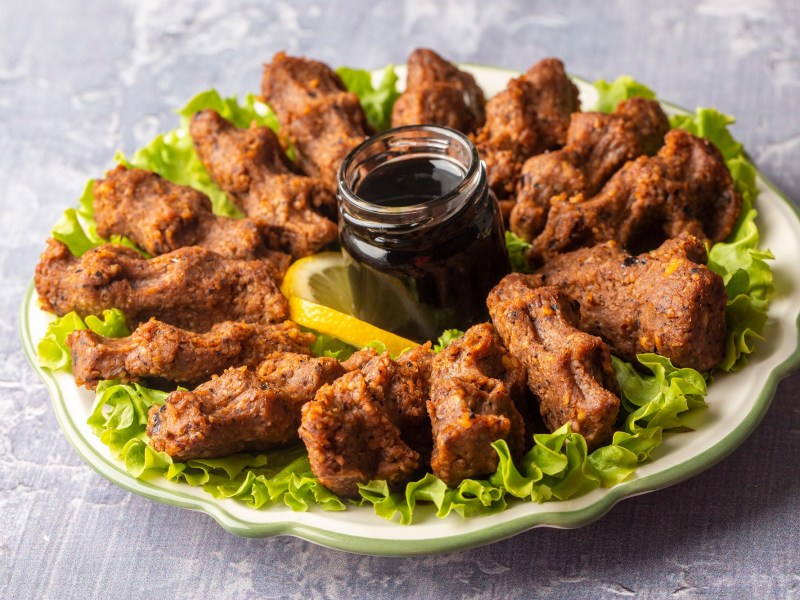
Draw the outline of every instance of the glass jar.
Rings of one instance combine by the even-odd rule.
[[[347,156],[339,171],[338,194],[340,237],[343,251],[348,259],[348,271],[356,316],[375,325],[416,341],[434,339],[447,328],[465,329],[488,318],[486,297],[491,289],[510,269],[504,238],[504,228],[496,199],[488,187],[485,166],[481,161],[474,145],[461,133],[445,127],[422,125],[388,130],[365,141]]]

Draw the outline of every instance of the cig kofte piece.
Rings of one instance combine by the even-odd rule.
[[[296,258],[312,254],[336,239],[338,227],[319,212],[326,212],[331,216],[335,211],[335,197],[319,180],[296,173],[272,130],[265,126],[240,129],[209,108],[195,114],[190,124],[190,131],[198,155],[213,179],[258,226],[270,248],[287,252]]]
[[[548,429],[554,431],[568,422],[572,431],[583,435],[591,449],[610,441],[620,405],[617,382],[612,368],[610,349],[600,338],[583,332],[576,328],[577,318],[568,300],[553,286],[530,289],[520,274],[513,274],[505,277],[490,294],[487,302],[493,323],[510,353],[525,364],[529,389],[538,397],[540,412]]]
[[[318,177],[331,193],[335,193],[339,168],[346,155],[364,140],[371,132],[357,94],[347,91],[340,77],[328,66],[318,61],[289,56],[280,51],[265,65],[262,80],[262,94],[265,101],[276,113],[280,121],[281,133],[294,147],[300,168],[309,176]]]
[[[51,238],[36,268],[35,284],[42,308],[61,316],[73,310],[83,317],[100,314],[105,309],[120,308],[125,314],[130,328],[153,317],[171,325],[199,332],[209,331],[215,323],[232,320],[254,323],[282,322],[288,316],[288,302],[278,289],[276,279],[281,275],[268,260],[231,260],[197,246],[185,247],[147,260],[131,248],[113,244],[105,244],[87,251],[79,258],[72,255],[66,245]]]
[[[489,322],[472,326],[465,334],[435,356],[432,366],[430,385],[430,399],[427,404],[433,435],[432,472],[451,487],[457,487],[463,479],[485,477],[495,472],[499,459],[491,444],[498,440],[506,440],[514,458],[520,458],[524,448],[524,423],[516,404],[524,401],[525,367],[503,347],[499,337]]]
[[[301,407],[312,399],[317,390],[325,384],[334,380],[344,372],[339,362],[332,358],[317,358],[305,355],[283,352],[269,356],[256,371],[245,367],[228,369],[221,375],[190,391],[177,390],[168,395],[164,404],[150,408],[147,433],[152,445],[157,451],[164,451],[176,460],[223,457],[240,452],[258,452],[296,441]]]
[[[560,148],[565,144],[571,114],[580,109],[578,90],[566,74],[563,63],[559,59],[547,58],[536,63],[525,73],[509,82],[506,88],[488,101],[486,105],[486,123],[473,138],[479,153],[486,164],[489,184],[498,199],[506,219],[514,203],[514,198],[523,163],[530,157],[543,152]]]
[[[634,363],[638,353],[654,352],[670,359],[675,366],[692,368],[701,371],[709,370],[722,360],[726,335],[726,309],[727,295],[723,278],[706,267],[707,256],[704,244],[693,236],[686,235],[665,242],[657,249],[645,254],[629,255],[614,241],[552,257],[538,273],[526,279],[534,285],[553,285],[580,307],[577,325],[580,329],[603,338],[615,354]]]
[[[304,406],[300,434],[307,448],[312,471],[326,487],[343,497],[358,497],[358,484],[365,484],[374,479],[386,480],[393,489],[402,486],[419,470],[430,450],[430,429],[425,408],[428,375],[431,360],[430,345],[426,344],[403,353],[395,362],[386,353],[374,356],[358,369],[349,372],[331,384],[320,389],[313,401]]]
[[[416,49],[409,55],[407,67],[406,89],[395,102],[392,112],[392,127],[398,127],[407,125],[430,124],[449,127],[467,134],[472,133],[485,123],[485,99],[482,91],[472,75],[458,68],[430,49]]]
[[[598,194],[588,200],[580,196],[567,198],[565,194],[551,204],[544,230],[533,241],[529,256],[535,263],[545,262],[554,255],[616,239],[626,251],[635,254],[653,249],[666,240],[685,233],[693,235],[705,242],[714,243],[724,240],[732,230],[740,213],[742,200],[735,188],[731,175],[718,149],[711,142],[678,129],[666,133],[664,145],[654,157],[642,156],[626,164],[606,183]]]
[[[669,130],[669,122],[658,102],[641,98],[632,98],[619,103],[614,114],[576,112],[572,114],[565,145],[562,149],[533,156],[524,163],[514,206],[510,220],[510,227],[514,233],[528,241],[540,233],[546,222],[551,198],[563,193],[572,196],[580,193],[590,197],[597,193],[612,175],[628,161],[643,155],[653,155],[663,144],[664,136]]]
[[[258,227],[249,219],[237,219],[218,216],[212,213],[211,202],[208,196],[188,186],[178,185],[152,172],[120,165],[107,173],[104,179],[95,181],[93,188],[95,217],[98,235],[108,238],[113,234],[126,236],[151,255],[159,255],[187,246],[200,246],[226,257],[251,260],[273,254],[266,249]]]
[[[102,380],[138,381],[144,378],[157,378],[180,383],[201,383],[231,367],[247,366],[253,368],[274,352],[310,353],[309,347],[314,341],[313,334],[305,333],[292,321],[275,324],[254,324],[228,321],[216,324],[206,333],[195,333],[152,319],[137,327],[130,336],[119,338],[106,338],[88,330],[76,330],[68,336],[66,342],[71,351],[73,373],[77,384],[93,388]]]

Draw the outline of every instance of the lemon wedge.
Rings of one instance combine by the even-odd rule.
[[[298,324],[337,338],[358,348],[365,346],[374,341],[381,341],[394,357],[404,350],[418,345],[417,343],[374,325],[356,315],[359,303],[356,302],[346,259],[339,253],[325,252],[300,259],[292,264],[282,280],[281,291],[289,299],[290,318]],[[390,315],[405,309],[409,299],[397,295],[406,292],[402,286],[392,281],[377,280],[373,275],[363,289],[369,293],[368,298],[382,298],[388,294],[393,300],[380,311]],[[369,311],[377,310],[374,305]]]
[[[300,325],[337,338],[357,348],[361,348],[375,341],[381,341],[392,356],[397,356],[407,349],[417,346],[417,343],[384,330],[351,316],[322,305],[311,302],[295,296],[289,298],[290,315],[291,319]]]
[[[344,258],[340,253],[332,252],[323,252],[299,259],[292,264],[285,274],[280,289],[287,298],[297,297],[335,309],[348,315],[354,315],[355,305],[347,270],[347,265]]]

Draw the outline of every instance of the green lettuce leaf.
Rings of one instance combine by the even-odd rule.
[[[81,319],[77,313],[71,312],[54,320],[48,325],[45,335],[37,346],[37,357],[39,365],[52,371],[64,371],[71,372],[71,354],[66,342],[67,337],[72,331],[88,329],[102,336],[116,338],[130,335],[124,313],[118,309],[104,310],[102,317],[90,315],[85,320]]]
[[[712,108],[697,108],[695,115],[674,115],[670,120],[672,127],[683,129],[709,140],[719,148],[732,175],[737,191],[741,194],[743,201],[742,211],[739,219],[728,239],[711,247],[709,254],[708,267],[722,276],[727,289],[726,325],[727,329],[724,358],[718,367],[726,371],[735,371],[745,367],[749,355],[755,350],[755,342],[762,339],[769,304],[775,293],[770,266],[766,261],[774,258],[771,251],[759,249],[759,234],[755,222],[758,213],[753,207],[758,195],[755,169],[746,158],[742,144],[736,141],[727,127],[735,122],[733,118]]]
[[[655,99],[656,95],[650,88],[636,81],[631,77],[627,75],[621,75],[614,81],[610,83],[604,80],[597,80],[593,84],[598,93],[598,99],[594,109],[596,111],[605,113],[609,113],[613,112],[620,101],[634,97],[642,97],[648,99]]]
[[[629,413],[622,431],[632,435],[653,427],[659,427],[663,430],[684,427],[681,415],[687,411],[705,407],[704,398],[707,392],[706,378],[694,369],[673,367],[669,359],[659,355],[650,353],[637,355],[638,362],[653,374],[649,376],[643,376],[630,364],[613,356],[612,363],[622,393],[621,397],[625,411]]]
[[[432,474],[428,473],[421,479],[407,484],[404,492],[390,492],[386,481],[372,481],[365,485],[359,485],[362,505],[372,505],[376,515],[389,520],[397,517],[400,524],[406,525],[413,523],[413,514],[418,502],[430,502],[436,507],[436,517],[443,518],[452,513],[456,513],[463,518],[498,513],[506,508],[505,491],[486,481],[465,480],[456,488],[450,488],[442,481]]]
[[[707,139],[716,145],[726,160],[738,157],[743,155],[743,146],[735,140],[727,127],[735,123],[735,119],[731,116],[722,113],[713,108],[697,108],[695,115],[685,114],[678,114],[670,116],[670,124],[673,129],[683,129],[699,137]]]
[[[151,389],[137,383],[123,384],[116,381],[101,381],[97,386],[95,400],[87,422],[91,429],[110,450],[114,456],[126,460],[123,451],[132,439],[144,440],[150,406],[163,404],[167,392]],[[136,477],[141,476],[141,471],[131,473]]]
[[[391,127],[391,116],[393,105],[400,94],[396,86],[398,78],[392,64],[385,68],[381,81],[376,89],[373,85],[371,73],[367,70],[355,69],[347,67],[339,67],[336,71],[349,91],[353,92],[357,95],[366,115],[369,125],[377,131],[382,131]]]
[[[306,331],[311,331],[316,337],[315,341],[311,346],[311,351],[314,356],[335,358],[341,361],[345,360],[358,350],[355,347],[327,334],[322,334],[314,330],[303,328]]]
[[[181,117],[181,127],[187,130],[189,121],[197,112],[207,109],[212,109],[239,128],[249,128],[253,122],[260,126],[267,126],[275,132],[279,131],[279,122],[277,116],[270,107],[253,94],[246,94],[243,101],[239,102],[236,97],[222,98],[214,88],[195,95],[182,109],[176,111]]]
[[[434,344],[432,348],[433,352],[437,353],[442,351],[454,341],[464,335],[464,331],[457,329],[447,329],[439,337],[436,344]]]
[[[527,257],[527,253],[532,245],[509,230],[505,230],[505,242],[511,265],[513,272],[530,273],[531,271]]]
[[[766,261],[775,258],[770,251],[758,249],[759,235],[754,220],[757,212],[751,208],[746,214],[729,241],[716,244],[710,249],[708,267],[721,275],[726,285],[727,296],[726,315],[726,341],[724,359],[718,367],[726,371],[741,370],[747,363],[747,356],[755,350],[755,341],[763,339],[762,334],[766,323],[768,306],[775,292],[771,269]]]

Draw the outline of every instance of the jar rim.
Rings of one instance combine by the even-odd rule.
[[[369,137],[351,151],[342,163],[338,172],[338,190],[343,199],[351,206],[362,212],[378,217],[396,217],[401,215],[409,218],[429,216],[431,212],[446,207],[459,197],[466,198],[480,177],[481,161],[476,147],[466,135],[454,129],[444,126],[424,125],[409,125],[390,129]],[[464,167],[465,173],[459,184],[444,194],[424,203],[396,206],[389,206],[373,203],[362,198],[351,187],[347,179],[350,171],[367,148],[410,132],[423,132],[431,135],[431,139],[442,138],[449,144],[454,144],[461,148],[469,158],[469,163],[459,165]]]

